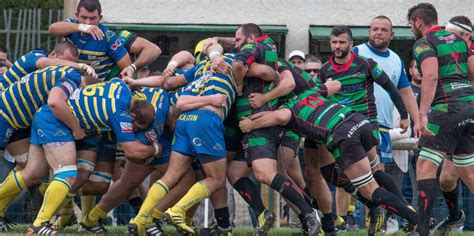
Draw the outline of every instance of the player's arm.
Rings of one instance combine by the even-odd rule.
[[[90,34],[95,40],[102,40],[104,36],[104,32],[97,26],[93,25],[81,24],[73,22],[66,20],[68,21],[63,21],[54,23],[49,26],[49,33],[55,36],[63,37],[74,33],[81,32],[86,34]]]
[[[276,86],[266,93],[253,93],[249,94],[249,99],[252,107],[257,108],[279,97],[285,96],[292,91],[295,87],[295,83],[294,78],[292,74],[289,70],[284,70],[286,71],[280,72],[280,80],[272,81]]]
[[[70,66],[77,70],[81,72],[85,72],[87,76],[98,77],[97,76],[94,69],[90,66],[86,64],[82,63],[78,63],[71,61],[55,58],[51,58],[43,57],[39,59],[38,59],[36,63],[36,68],[40,69],[43,68],[51,66],[59,65]]]
[[[338,81],[328,80],[326,83],[318,85],[318,86],[314,88],[322,96],[327,98],[333,95],[339,91],[342,85],[340,81]]]
[[[197,109],[205,106],[210,105],[217,107],[225,106],[227,98],[226,95],[222,94],[214,94],[212,95],[203,96],[181,95],[178,99],[176,105],[176,109],[180,112]]]
[[[123,142],[120,143],[121,146],[125,154],[128,158],[133,159],[141,160],[146,159],[152,156],[156,156],[160,155],[161,151],[161,148],[159,144],[155,143],[152,145],[146,145],[136,140],[135,141]]]
[[[129,53],[133,54],[138,55],[138,57],[134,62],[133,64],[138,68],[148,65],[155,61],[161,54],[162,52],[160,48],[156,45],[146,39],[141,37],[137,37],[131,45]]]
[[[247,72],[247,76],[256,77],[266,81],[275,81],[280,80],[280,76],[278,72],[274,69],[267,65],[256,63],[252,63],[252,64]]]
[[[184,50],[175,54],[171,59],[162,74],[166,79],[166,77],[174,75],[177,68],[183,68],[187,69],[193,66],[195,62],[195,59],[193,55],[189,52],[185,50]]]
[[[84,131],[80,126],[80,124],[73,114],[67,103],[69,97],[74,91],[74,87],[70,82],[65,81],[57,86],[53,87],[49,93],[47,103],[54,115],[69,128],[73,132],[74,140],[79,140],[85,137],[87,135]]]
[[[135,79],[128,77],[124,77],[123,80],[126,83],[131,87],[163,87],[164,81],[166,80],[162,77],[164,76],[158,75],[160,76],[151,76],[135,80]]]
[[[407,108],[409,114],[413,121],[415,126],[413,130],[415,137],[419,137],[418,136],[419,127],[418,129],[419,115],[419,111],[415,96],[411,86],[409,86],[399,90],[402,97],[405,105]],[[400,127],[403,129],[403,133],[405,133],[408,127]]]
[[[471,54],[468,58],[468,74],[471,80],[472,87],[474,88],[474,54]]]
[[[239,126],[243,133],[248,133],[252,131],[256,129],[276,126],[281,125],[286,125],[291,118],[291,111],[286,108],[282,108],[275,111],[266,111],[257,113],[251,116],[246,117],[239,122]]]

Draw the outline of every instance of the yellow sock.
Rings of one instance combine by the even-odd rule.
[[[80,197],[81,201],[81,205],[82,215],[83,217],[89,214],[89,213],[95,205],[96,203],[96,196],[94,195],[88,195],[86,196],[82,196]]]
[[[208,189],[205,185],[200,182],[197,182],[192,186],[186,194],[175,206],[175,207],[179,207],[186,211],[188,210],[194,205],[209,197],[210,194]]]
[[[160,180],[156,181],[158,182],[155,182],[148,192],[147,196],[142,205],[139,212],[135,218],[135,222],[143,225],[146,223],[146,219],[150,216],[150,214],[157,205],[159,202],[169,191],[168,187]]]
[[[73,208],[73,199],[75,196],[75,194],[69,192],[66,196],[66,197],[63,201],[58,208],[58,211],[59,209],[62,213],[62,209],[67,208]]]
[[[348,206],[348,208],[347,212],[354,212],[355,210],[355,205],[352,204]]]
[[[12,170],[7,177],[0,185],[0,216],[2,216],[3,217],[8,207],[12,200],[13,200],[20,194],[22,190],[27,188],[27,187],[19,171]]]
[[[103,211],[98,205],[94,207],[87,216],[88,220],[92,222],[97,222],[100,220],[98,219],[103,219],[107,216],[107,212]]]
[[[155,207],[152,212],[152,218],[157,219],[158,219],[162,220],[163,218],[163,212],[162,212]]]
[[[44,222],[49,222],[51,218],[55,213],[67,195],[70,189],[70,185],[65,180],[61,179],[54,179],[50,184],[45,193],[43,204],[32,226],[38,227]]]
[[[39,191],[42,196],[44,196],[47,188],[48,188],[49,184],[50,183],[41,183],[39,187],[38,188]]]

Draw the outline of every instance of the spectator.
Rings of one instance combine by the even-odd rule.
[[[306,56],[304,67],[304,71],[308,73],[314,81],[315,80],[316,80],[318,74],[322,66],[322,63],[320,59],[314,55],[309,54],[309,55]]]
[[[296,66],[302,69],[304,69],[305,55],[302,51],[298,50],[293,50],[295,51],[290,52],[288,61],[290,62]]]
[[[1,64],[2,64],[8,68],[11,67],[12,63],[8,60],[7,54],[7,50],[5,46],[1,45],[0,46],[0,68],[4,66],[1,66]],[[4,72],[0,73],[3,74],[3,73]]]

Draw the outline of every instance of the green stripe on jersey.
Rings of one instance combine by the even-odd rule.
[[[465,76],[468,72],[468,67],[467,63],[460,63],[457,65],[454,63],[450,63],[452,64],[441,66],[439,68],[440,74],[440,78],[445,78],[451,75],[464,74]]]
[[[437,45],[437,56],[440,57],[445,55],[449,55],[452,53],[463,53],[467,52],[467,46],[465,42],[463,41],[458,41],[458,42],[451,44],[441,44]]]

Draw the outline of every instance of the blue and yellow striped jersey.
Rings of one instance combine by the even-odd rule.
[[[188,70],[183,74],[186,79],[191,82],[184,86],[182,93],[182,95],[204,96],[208,95],[219,94],[223,94],[227,96],[227,102],[226,106],[222,107],[223,113],[225,118],[229,112],[232,104],[234,103],[237,92],[236,84],[234,80],[233,74],[231,71],[228,75],[224,75],[219,73],[211,73],[211,59],[206,58],[193,67]],[[235,59],[235,54],[226,53],[223,56],[224,59],[230,66]]]
[[[71,95],[81,83],[81,75],[73,68],[69,66],[51,66],[36,71],[25,76],[1,92],[0,114],[8,121],[12,128],[17,129],[26,128],[30,126],[34,114],[47,100],[49,92],[53,87],[58,87],[62,89],[68,97]]]
[[[155,109],[155,116],[154,121],[152,127],[155,131],[159,138],[163,133],[164,127],[166,123],[168,116],[170,105],[170,101],[168,91],[161,88],[143,88],[143,89],[135,91],[133,97],[139,100],[145,100],[151,103]]]
[[[91,65],[95,70],[99,78],[105,80],[117,61],[121,60],[128,52],[117,37],[115,33],[107,28],[103,24],[99,24],[99,27],[103,32],[105,36],[102,40],[94,40],[91,35],[78,32],[65,36],[66,40],[74,44],[79,49],[79,62]],[[78,19],[66,19],[67,22],[78,23]]]
[[[69,99],[68,103],[74,115],[79,122],[81,127],[91,133],[94,132],[98,134],[102,132],[113,131],[115,134],[118,142],[128,142],[136,140],[133,130],[132,122],[132,118],[130,114],[130,106],[132,95],[130,90],[127,85],[118,78],[111,79],[111,81],[90,85],[75,91],[73,95]]]
[[[0,90],[3,90],[13,84],[14,82],[20,80],[24,76],[37,70],[36,64],[39,59],[49,56],[47,52],[43,50],[34,50],[18,58],[8,70],[4,74],[0,75]]]

